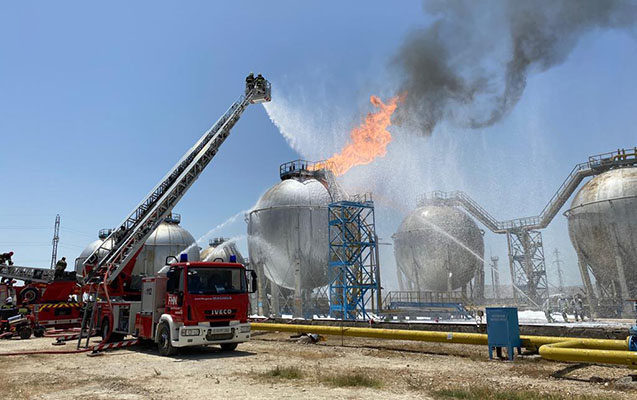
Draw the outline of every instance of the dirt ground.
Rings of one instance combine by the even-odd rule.
[[[253,341],[240,345],[236,352],[225,353],[213,347],[186,350],[172,358],[160,357],[153,348],[135,348],[112,351],[99,356],[89,357],[86,353],[63,355],[25,355],[0,358],[0,392],[5,399],[154,399],[197,398],[348,399],[376,398],[389,399],[436,399],[440,390],[454,388],[489,387],[496,391],[502,389],[562,394],[565,398],[578,394],[607,399],[636,399],[637,393],[634,384],[622,385],[616,380],[636,372],[623,368],[590,366],[568,373],[564,379],[551,377],[569,365],[540,360],[537,356],[522,356],[514,362],[490,361],[485,347],[347,338],[330,337],[318,344],[302,344],[290,341],[288,334],[269,333],[255,336]],[[52,338],[0,341],[0,353],[21,351],[74,349],[75,341],[59,347],[52,346]],[[361,373],[380,384],[367,387],[339,387],[325,378],[349,373]],[[300,377],[276,377],[272,372],[276,367],[293,369],[303,372]]]

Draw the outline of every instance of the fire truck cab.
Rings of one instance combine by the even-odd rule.
[[[101,316],[101,328],[103,337],[110,333],[110,341],[120,340],[128,334],[157,343],[160,355],[172,355],[181,347],[219,344],[223,350],[235,350],[238,344],[250,340],[250,325],[248,321],[249,293],[256,291],[256,274],[239,263],[209,262],[180,262],[166,265],[153,277],[143,277],[141,301],[112,302],[112,318],[108,315],[110,309],[103,306]],[[109,328],[112,319],[113,329]]]

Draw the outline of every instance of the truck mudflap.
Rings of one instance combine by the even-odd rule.
[[[227,343],[239,343],[249,341],[250,337],[250,323],[240,323],[235,325],[219,327],[212,327],[203,325],[185,326],[181,326],[178,331],[180,335],[172,338],[172,345],[175,347],[180,347],[204,345],[209,345]]]

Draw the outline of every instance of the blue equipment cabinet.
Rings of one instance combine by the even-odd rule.
[[[489,358],[493,359],[493,350],[495,347],[498,357],[502,357],[501,347],[506,347],[509,360],[514,360],[514,349],[516,347],[519,355],[521,352],[521,344],[518,317],[518,310],[514,307],[505,307],[501,308],[489,307],[486,310],[487,328],[489,351]]]

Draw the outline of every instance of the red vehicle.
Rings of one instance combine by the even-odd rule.
[[[18,335],[22,339],[29,339],[33,332],[32,323],[26,316],[18,312],[17,308],[6,309],[0,309],[0,338],[8,339]]]
[[[249,298],[247,294],[256,291],[256,274],[238,263],[181,262],[167,265],[154,277],[150,277],[142,279],[142,296],[140,301],[114,301],[109,304],[105,301],[98,302],[98,319],[103,338],[112,341],[122,340],[127,334],[157,343],[160,355],[173,355],[179,347],[209,345],[220,345],[223,350],[234,350],[238,344],[250,340],[250,325],[248,321]],[[250,280],[246,277],[247,272],[251,273]]]
[[[238,344],[250,339],[250,326],[248,322],[249,292],[256,290],[256,274],[250,270],[249,286],[246,268],[239,263],[189,262],[183,257],[177,261],[158,266],[155,276],[142,278],[141,291],[132,275],[136,258],[149,236],[171,212],[173,208],[200,175],[215,155],[246,108],[251,104],[270,101],[271,84],[261,76],[248,75],[245,91],[222,116],[195,144],[136,207],[82,263],[84,284],[82,298],[87,300],[77,347],[89,348],[90,336],[96,329],[100,331],[104,341],[117,341],[129,335],[156,342],[161,355],[172,355],[181,347],[219,344],[224,350],[234,350]]]
[[[18,305],[27,305],[31,313],[27,317],[30,323],[32,332],[38,337],[43,336],[46,328],[68,329],[80,326],[81,318],[81,308],[79,303],[72,298],[81,292],[73,272],[65,273],[62,277],[55,279],[52,270],[28,267],[1,265],[0,274],[5,283],[0,283],[0,298],[3,302],[7,296],[13,297]],[[14,280],[21,280],[26,283],[22,286],[13,285]]]

